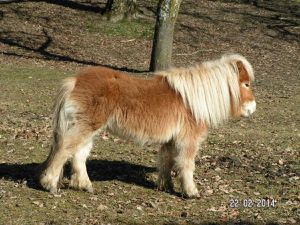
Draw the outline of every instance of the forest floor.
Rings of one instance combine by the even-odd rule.
[[[156,190],[155,181],[157,177],[156,164],[158,145],[139,146],[105,133],[100,134],[86,165],[95,190],[93,194],[66,188],[54,195],[40,189],[35,176],[41,163],[49,154],[51,135],[51,115],[53,100],[62,79],[89,65],[102,65],[143,76],[148,73],[155,19],[156,1],[139,1],[141,17],[130,22],[109,23],[100,15],[105,5],[105,1],[48,1],[7,1],[0,2],[0,214],[0,224],[38,224],[42,225],[69,224],[238,224],[300,224],[300,36],[300,18],[299,1],[254,1],[250,4],[240,1],[183,0],[174,36],[173,62],[175,66],[188,66],[201,61],[213,59],[227,52],[236,52],[246,56],[253,65],[256,75],[254,90],[257,100],[257,110],[251,118],[230,122],[219,128],[210,130],[207,141],[202,145],[196,160],[195,179],[202,197],[196,199],[189,199]],[[176,190],[179,194],[178,181],[174,178]]]

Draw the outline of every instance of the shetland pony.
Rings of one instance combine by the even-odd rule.
[[[256,105],[250,86],[254,78],[252,66],[243,56],[236,54],[224,55],[218,60],[204,62],[189,68],[175,68],[164,71],[157,72],[155,76],[148,79],[137,78],[105,67],[94,67],[81,71],[78,76],[65,79],[56,99],[53,122],[53,142],[51,151],[45,163],[45,167],[40,177],[40,183],[47,190],[56,193],[64,164],[70,158],[73,172],[69,186],[78,189],[93,191],[92,184],[88,176],[86,166],[86,160],[92,148],[94,136],[102,130],[106,130],[124,138],[130,138],[140,143],[153,142],[162,144],[159,155],[159,166],[158,187],[163,190],[172,191],[171,171],[175,169],[179,177],[183,193],[188,197],[200,196],[193,180],[193,173],[195,169],[195,158],[199,144],[206,138],[208,127],[215,127],[233,117],[243,116],[247,117],[255,111]]]

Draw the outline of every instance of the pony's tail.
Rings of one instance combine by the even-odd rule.
[[[53,115],[52,127],[53,129],[53,136],[51,148],[51,151],[47,159],[44,163],[43,168],[47,167],[48,164],[52,161],[55,154],[62,146],[64,137],[68,129],[70,120],[72,117],[72,111],[68,105],[71,105],[68,101],[69,98],[71,93],[75,86],[76,81],[76,77],[69,77],[71,78],[66,78],[63,82],[55,101]]]
[[[60,144],[62,138],[66,132],[68,128],[68,124],[70,117],[67,105],[67,100],[75,86],[76,78],[72,77],[68,78],[66,78],[63,82],[63,84],[56,98],[54,108],[53,119],[52,123],[53,129],[53,147]]]

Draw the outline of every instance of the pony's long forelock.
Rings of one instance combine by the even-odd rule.
[[[224,55],[218,60],[204,62],[195,66],[188,68],[173,68],[166,71],[158,72],[158,74],[162,75],[173,89],[180,94],[185,105],[190,108],[191,112],[198,123],[201,122],[213,127],[215,127],[229,118],[231,114],[231,110],[237,110],[240,100],[240,94],[238,77],[239,71],[236,63],[241,61],[249,76],[250,80],[254,80],[254,74],[251,64],[243,56],[236,54],[232,54],[230,55]]]
[[[244,67],[247,72],[250,79],[250,81],[254,81],[255,77],[254,76],[254,71],[252,66],[248,60],[243,56],[238,54],[225,54],[219,59],[225,63],[232,64],[237,70],[236,66],[237,67],[236,63],[239,62],[241,62],[242,63]]]

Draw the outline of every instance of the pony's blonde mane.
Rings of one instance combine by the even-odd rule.
[[[158,72],[158,74],[164,76],[166,80],[173,89],[180,94],[184,102],[190,109],[197,122],[203,122],[210,126],[215,127],[222,122],[227,121],[231,114],[231,108],[236,110],[240,102],[239,75],[239,71],[237,66],[237,62],[241,62],[243,65],[249,76],[250,80],[254,80],[254,74],[251,64],[243,56],[236,54],[231,54],[229,55],[224,55],[218,60],[204,62],[195,66],[187,68],[175,68],[165,71]]]

